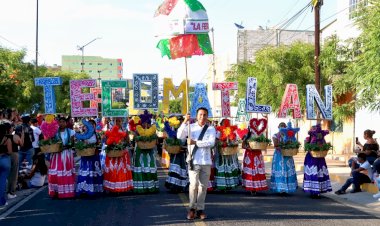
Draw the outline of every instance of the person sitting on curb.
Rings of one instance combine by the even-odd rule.
[[[351,176],[339,190],[334,193],[338,195],[345,194],[346,189],[352,184],[353,184],[353,189],[349,192],[352,193],[361,192],[360,185],[366,183],[371,183],[371,181],[370,177],[372,177],[372,169],[370,164],[366,159],[366,154],[364,153],[359,153],[358,156],[358,160],[359,168],[351,171]]]

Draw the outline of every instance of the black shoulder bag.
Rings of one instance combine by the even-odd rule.
[[[190,170],[194,170],[193,157],[194,159],[195,154],[198,149],[198,147],[195,143],[195,146],[192,152],[191,151],[191,156],[189,162],[189,164]],[[206,131],[207,131],[208,125],[206,124],[203,128],[198,138],[198,140],[202,140]]]

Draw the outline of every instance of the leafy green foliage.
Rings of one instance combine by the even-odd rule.
[[[121,151],[126,150],[126,149],[128,145],[126,142],[122,142],[114,145],[107,145],[105,149],[106,152],[113,151]]]
[[[329,143],[322,144],[306,143],[305,144],[305,148],[304,146],[305,151],[324,151],[332,149],[333,146]]]
[[[182,144],[180,139],[168,138],[167,137],[165,141],[168,146],[181,146]]]
[[[135,141],[149,142],[157,139],[157,135],[155,133],[154,135],[147,137],[149,136],[137,136],[135,137]]]
[[[356,22],[361,32],[361,34],[357,40],[357,42],[360,48],[357,50],[358,54],[350,68],[354,76],[358,93],[357,97],[358,107],[369,107],[371,110],[380,111],[380,56],[379,52],[380,46],[380,28],[379,24],[380,18],[380,1],[370,1],[370,4],[360,10],[360,16],[356,17]]]
[[[55,138],[52,139],[42,140],[39,141],[39,146],[43,146],[50,145],[58,143],[62,143],[59,139]]]
[[[301,145],[301,143],[297,141],[298,142],[281,142],[279,143],[279,147],[282,149],[298,149]]]
[[[271,143],[271,140],[267,138],[262,134],[262,135],[249,138],[248,141],[248,142],[252,141],[262,143],[269,143],[267,144]]]
[[[96,146],[96,144],[95,143],[89,144],[86,143],[82,141],[78,140],[79,141],[75,142],[74,146],[76,151],[81,151],[88,148],[95,148]]]

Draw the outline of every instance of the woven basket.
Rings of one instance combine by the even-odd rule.
[[[235,146],[231,147],[222,147],[220,150],[220,154],[223,155],[233,155],[239,152],[239,146]]]
[[[294,156],[298,154],[298,149],[281,149],[281,154],[284,156]]]
[[[259,142],[251,141],[250,140],[249,145],[251,149],[262,150],[266,150],[268,146],[268,143],[263,142]]]
[[[59,142],[59,143],[52,144],[50,145],[46,145],[40,146],[40,148],[42,153],[57,153],[62,151],[62,145],[60,144],[63,144]]]
[[[153,149],[156,145],[156,140],[153,140],[149,142],[143,141],[138,141],[137,144],[138,148],[143,149]]]
[[[169,146],[165,144],[164,147],[167,152],[171,154],[177,154],[181,152],[182,152],[182,150],[181,146],[177,145]]]
[[[317,158],[323,158],[327,156],[328,150],[323,150],[325,151],[310,151],[310,152],[312,156],[312,157]]]
[[[79,156],[91,156],[95,155],[96,148],[94,147],[92,148],[87,148],[79,151],[78,149],[76,152],[76,154]]]
[[[124,156],[124,155],[126,151],[124,150],[111,150],[107,152],[106,151],[106,155],[109,157],[120,157]]]

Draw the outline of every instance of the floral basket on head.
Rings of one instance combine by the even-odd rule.
[[[255,150],[259,150],[259,151],[263,150],[267,150],[267,149],[271,142],[271,140],[267,138],[262,134],[259,136],[255,136],[248,139],[248,142],[250,149]]]
[[[44,137],[44,139],[39,141],[39,145],[42,153],[54,153],[61,152],[62,150],[62,143],[56,136],[59,127],[58,122],[54,119],[54,115],[47,115],[45,116],[45,120],[41,125],[41,131]]]
[[[236,132],[237,130],[237,126],[234,126],[230,124],[230,120],[226,119],[223,119],[221,123],[222,125],[217,127],[217,130],[220,134],[219,140],[217,144],[220,148],[219,151],[221,155],[233,155],[238,153],[239,149],[239,143],[237,140]]]
[[[139,135],[135,137],[136,144],[139,149],[144,150],[150,150],[154,148],[157,144],[156,124],[151,125],[151,120],[152,114],[149,114],[147,110],[144,110],[144,113],[140,115],[141,123],[141,124],[136,127],[137,135]],[[148,128],[143,128],[144,127],[140,125],[143,125],[145,126],[150,125],[150,127]]]
[[[288,122],[287,127],[285,128],[280,128],[281,139],[279,143],[279,146],[281,150],[281,154],[284,156],[294,156],[298,154],[299,147],[301,146],[300,142],[298,142],[295,136],[298,131],[299,133],[300,128],[293,128],[291,122]]]
[[[127,136],[126,132],[119,132],[119,128],[116,124],[111,130],[112,131],[107,131],[105,134],[107,139],[106,142],[107,145],[105,151],[107,156],[110,157],[120,157],[124,156],[124,155],[127,150],[127,146],[128,144],[123,139]]]
[[[95,143],[91,144],[88,144],[83,141],[79,140],[80,141],[75,142],[74,147],[77,155],[80,156],[91,156],[95,155],[96,151],[96,145]]]
[[[173,154],[177,154],[181,152],[183,152],[183,150],[181,146],[181,140],[177,139],[177,133],[175,129],[179,127],[180,121],[175,117],[171,117],[168,121],[164,122],[164,128],[167,135],[167,137],[164,142],[164,148],[168,153]]]
[[[318,125],[312,127],[310,131],[308,133],[310,136],[306,138],[304,148],[305,146],[305,151],[309,151],[313,158],[323,158],[327,156],[329,150],[332,149],[332,145],[330,143],[326,143],[325,139],[323,138],[330,132],[327,130],[322,130],[320,124],[316,124]]]

